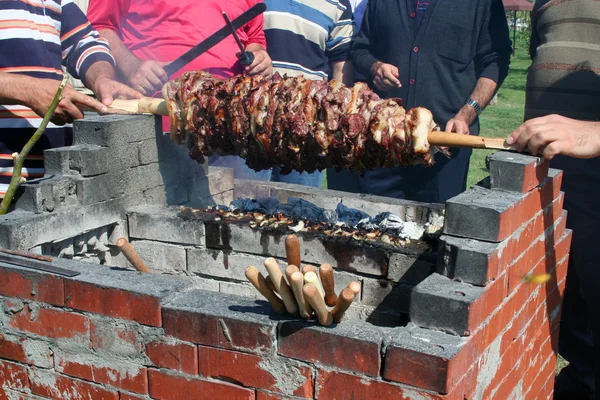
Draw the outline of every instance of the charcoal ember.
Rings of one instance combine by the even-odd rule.
[[[427,141],[428,132],[439,129],[430,111],[421,107],[405,110],[398,99],[380,99],[366,84],[358,83],[350,89],[339,82],[312,81],[305,78],[274,75],[272,80],[242,75],[223,80],[204,72],[186,72],[179,78],[166,84],[163,91],[171,121],[171,138],[178,143],[184,143],[190,150],[190,157],[200,161],[203,155],[233,155],[243,157],[250,169],[261,170],[279,166],[284,174],[293,170],[310,172],[330,168],[363,171],[381,167],[408,166],[420,164],[430,166],[434,164],[433,154],[440,150],[448,156],[447,150],[430,147]]]

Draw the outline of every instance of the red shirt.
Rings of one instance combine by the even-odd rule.
[[[260,0],[89,0],[88,18],[97,30],[108,29],[115,31],[129,50],[142,61],[153,60],[161,62],[170,62],[225,25],[222,10],[233,20]],[[175,78],[185,71],[196,70],[204,70],[221,77],[230,77],[243,71],[237,59],[238,47],[232,34],[211,49],[194,60],[171,78]],[[244,47],[254,43],[267,47],[263,29],[264,17],[260,15],[237,31]]]

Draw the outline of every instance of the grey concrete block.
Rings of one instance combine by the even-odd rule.
[[[74,133],[73,144],[83,144],[113,147],[153,138],[156,136],[157,128],[160,124],[160,119],[153,116],[139,115],[132,116],[126,115],[108,115],[102,116],[95,114],[86,114],[84,119],[75,121],[73,125]]]
[[[306,237],[299,235],[302,262],[318,264],[329,263],[338,269],[380,276],[387,274],[388,256],[383,250],[358,245],[354,247],[313,237]],[[287,235],[254,230],[250,226],[233,224],[226,225],[220,223],[206,222],[206,247],[215,249],[228,250],[282,258],[286,258],[284,242]]]
[[[49,149],[44,151],[44,173],[46,177],[52,175],[67,175],[69,172],[69,147],[61,147],[59,148]]]
[[[207,177],[203,176],[198,176],[189,179],[186,183],[188,202],[192,204],[200,205],[209,203],[208,199],[210,195],[209,188],[209,181]]]
[[[411,295],[414,285],[409,283],[397,283],[381,279],[376,279],[364,278],[362,288],[362,303],[368,306],[372,306],[381,311],[389,310],[402,313],[408,313],[411,301]]]
[[[194,277],[190,277],[194,289],[199,289],[199,290],[215,292],[219,292],[219,281],[208,278],[205,278],[197,276],[192,276]]]
[[[259,181],[246,180],[234,179],[234,191],[233,196],[235,199],[242,198],[263,198],[271,196],[271,187],[267,183]]]
[[[85,177],[94,176],[104,174],[110,171],[112,162],[111,152],[113,152],[117,149],[93,145],[88,145],[82,144],[69,147],[68,149],[69,165],[69,170],[73,170]]]
[[[211,195],[219,194],[225,192],[233,191],[234,187],[234,172],[233,168],[211,167],[207,175],[208,181],[208,190]]]
[[[499,254],[506,245],[507,239],[500,243],[492,243],[469,239],[443,235],[440,239],[440,245],[437,272],[450,278],[458,279],[463,282],[479,286],[485,286],[489,281],[497,276],[499,267],[498,260]]]
[[[187,258],[188,272],[205,276],[236,280],[241,282],[246,281],[245,270],[248,266],[254,265],[266,274],[263,265],[265,257],[244,253],[236,253],[228,252],[226,253],[221,250],[213,249],[193,248],[187,250]]]
[[[381,376],[387,380],[400,381],[399,377],[406,377],[406,370],[413,372],[414,381],[401,381],[404,383],[414,385],[418,384],[440,393],[448,394],[464,375],[464,369],[450,367],[453,361],[464,347],[466,343],[465,339],[434,330],[420,328],[411,323],[404,327],[393,329],[385,340],[384,345],[386,349],[384,370]]]
[[[71,177],[59,176],[50,176],[29,181],[20,185],[14,200],[16,209],[35,213],[52,212],[58,208],[77,204],[76,189],[75,182]]]
[[[443,231],[445,234],[494,242],[498,242],[504,239],[506,234],[501,231],[502,215],[522,199],[524,194],[513,192],[486,189],[478,186],[473,187],[455,197],[448,200],[446,204],[445,223]]]
[[[178,217],[179,207],[143,206],[137,208],[131,209],[128,215],[129,227],[129,233],[132,238],[150,240],[154,240],[179,244],[200,245],[204,243],[204,223],[199,220],[185,220]]]
[[[388,279],[397,282],[402,281],[412,283],[419,283],[432,273],[435,271],[435,263],[429,259],[422,259],[399,253],[392,253],[390,256],[387,277]]]
[[[470,306],[485,292],[486,288],[453,281],[446,277],[438,274],[433,274],[415,287],[411,294],[410,309],[410,321],[421,327],[450,331],[460,335],[469,334]]]
[[[127,210],[130,202],[125,198],[122,199],[116,199],[104,202],[94,204],[83,207],[77,210],[79,218],[81,218],[81,224],[82,230],[79,232],[85,232],[116,223],[125,219]]]
[[[142,204],[153,205],[161,205],[163,206],[169,204],[168,197],[173,201],[172,205],[179,204],[183,204],[187,201],[187,197],[183,198],[178,198],[180,192],[176,191],[176,188],[168,188],[162,185],[156,187],[145,190],[140,194],[143,199]],[[181,203],[178,201],[181,200]]]
[[[132,240],[131,243],[136,250],[140,257],[152,272],[171,274],[180,274],[186,270],[186,250],[183,246],[144,240]]]
[[[197,290],[190,290],[176,294],[165,303],[162,308],[163,324],[165,334],[189,342],[262,354],[272,354],[276,351],[277,333],[277,322],[280,318],[272,310],[271,305],[267,301],[248,299],[240,296]]]
[[[248,283],[243,283],[221,281],[219,284],[219,292],[229,294],[241,296],[253,299],[257,299],[264,300],[264,298],[256,289],[252,284]]]
[[[491,188],[520,192],[527,192],[540,184],[547,178],[548,174],[549,162],[542,158],[521,154],[500,151],[487,156],[486,162],[490,173]]]
[[[233,190],[230,190],[225,192],[216,194],[208,197],[207,201],[207,205],[209,206],[222,205],[229,206],[233,200]]]
[[[88,205],[106,201],[124,196],[127,190],[124,177],[125,173],[121,171],[119,172],[113,172],[91,177],[80,177],[76,179],[77,190],[77,194],[80,204],[84,205]]]
[[[340,195],[343,192],[337,192],[301,185],[282,183],[270,183],[271,189],[271,196],[278,198],[280,202],[287,203],[289,198],[292,197],[299,198],[310,202],[320,207],[328,209],[335,209],[342,198]]]

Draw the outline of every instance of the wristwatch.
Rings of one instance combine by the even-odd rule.
[[[477,116],[478,116],[482,113],[482,109],[477,101],[474,100],[470,98],[464,103],[467,105],[471,106],[476,112]]]

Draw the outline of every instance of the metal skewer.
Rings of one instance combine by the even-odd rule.
[[[222,14],[227,24],[230,28],[233,36],[239,48],[241,53],[238,57],[242,65],[251,65],[254,60],[254,56],[252,52],[246,51],[236,31],[226,13],[223,10]]]

